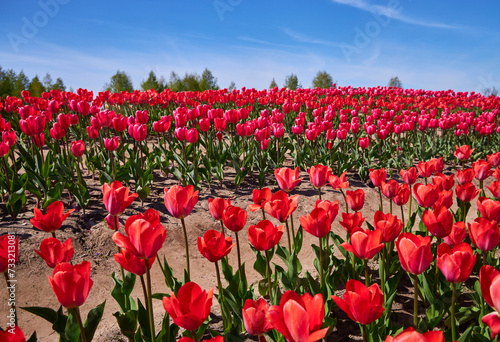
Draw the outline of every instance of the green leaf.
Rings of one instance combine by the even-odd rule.
[[[138,319],[138,310],[130,310],[125,313],[116,312],[112,315],[116,318],[122,334],[129,338],[133,338],[137,329]]]
[[[91,341],[93,338],[98,325],[100,322],[102,318],[106,301],[105,299],[105,301],[96,307],[89,311],[87,318],[83,323],[83,325],[87,339],[87,341]]]
[[[53,324],[57,321],[58,317],[58,313],[52,309],[44,307],[23,307],[20,309],[22,309],[42,318]]]
[[[71,309],[70,311],[69,309],[69,315],[66,323],[65,332],[65,336],[68,342],[79,342],[80,338],[80,329],[77,320],[75,312],[75,309]]]

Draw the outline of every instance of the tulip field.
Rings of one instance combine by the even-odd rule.
[[[25,90],[20,98],[8,97],[0,101],[0,271],[6,280],[0,291],[0,341],[60,341],[65,342],[118,341],[143,342],[198,341],[495,341],[500,333],[500,229],[500,97],[465,92],[412,90],[389,87],[364,88],[334,87],[329,89],[209,90],[203,92],[141,91],[116,93],[79,90],[75,93],[53,90],[34,98]]]

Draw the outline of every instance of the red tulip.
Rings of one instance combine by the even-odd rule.
[[[347,232],[349,235],[356,228],[361,226],[365,219],[362,215],[361,211],[354,213],[342,213],[342,219],[344,220],[339,222],[344,228]]]
[[[496,152],[491,155],[487,155],[487,160],[491,165],[494,168],[498,168],[496,167],[500,166],[500,152]]]
[[[200,342],[224,342],[224,337],[222,336],[217,336],[209,339],[205,339]],[[176,342],[197,342],[192,339],[188,337],[182,337]]]
[[[393,199],[397,194],[399,188],[399,184],[394,180],[392,179],[387,182],[382,182],[381,187],[381,191],[384,196],[389,199]]]
[[[417,275],[422,273],[429,268],[430,265],[433,260],[433,256],[431,250],[431,239],[428,235],[424,237],[410,233],[402,233],[396,241],[396,246],[402,268],[408,273]]]
[[[290,193],[300,182],[303,178],[299,178],[299,170],[297,166],[294,170],[287,168],[279,168],[275,169],[274,173],[280,189],[288,193]]]
[[[500,199],[500,181],[494,181],[488,186],[487,187],[495,198],[498,199]]]
[[[472,224],[468,224],[469,231],[469,235],[472,243],[475,247],[483,251],[489,251],[497,247],[497,246],[500,241],[500,232],[497,221],[490,221],[483,217],[479,217],[474,220]]]
[[[256,301],[249,299],[246,300],[242,312],[244,324],[246,331],[251,335],[255,336],[259,336],[273,329],[272,324],[270,320],[269,313],[269,304],[262,298],[260,298]]]
[[[314,208],[311,213],[306,216],[300,216],[300,223],[303,229],[315,237],[322,238],[328,234],[331,229],[331,218],[328,212],[321,208]]]
[[[495,338],[500,332],[500,295],[500,272],[494,268],[488,265],[481,267],[479,278],[481,287],[481,293],[487,304],[496,310],[495,311],[482,317],[482,322],[489,326],[492,332],[492,338]]]
[[[12,263],[12,255],[15,254],[14,263],[16,265],[18,261],[19,251],[18,244],[19,238],[17,235],[14,239],[14,236],[9,234],[5,234],[0,237],[0,274],[7,272],[9,267]]]
[[[380,318],[384,311],[384,296],[377,283],[367,287],[359,281],[352,279],[346,283],[346,290],[342,299],[336,296],[331,296],[331,297],[340,309],[344,311],[353,321],[365,325],[369,324]]]
[[[105,138],[104,141],[105,148],[109,151],[114,151],[118,149],[120,142],[120,140],[118,136],[115,136],[111,138]]]
[[[227,207],[231,205],[230,199],[229,197],[226,201],[222,198],[218,197],[219,198],[209,198],[208,201],[208,205],[209,211],[213,218],[217,221],[219,221],[223,219],[223,215],[224,211]]]
[[[196,128],[192,128],[186,131],[186,139],[189,143],[193,144],[197,142],[198,140],[199,134],[197,129]]]
[[[418,175],[417,176],[417,171],[415,167],[411,167],[406,171],[403,169],[400,170],[400,175],[402,179],[405,184],[412,185],[416,182]]]
[[[72,246],[71,238],[67,239],[64,243],[55,238],[51,237],[43,240],[40,246],[40,250],[34,250],[46,263],[50,268],[53,268],[59,264],[63,262],[69,262],[74,254],[74,250]]]
[[[476,189],[476,187],[471,183],[467,183],[463,184],[457,184],[457,185],[455,189],[457,198],[459,199],[463,202],[469,202],[479,195],[481,191],[480,189]]]
[[[348,187],[350,182],[346,181],[346,175],[347,171],[346,171],[339,177],[335,175],[331,174],[328,179],[329,183],[332,187],[335,190],[340,189],[344,189]]]
[[[269,315],[273,328],[283,335],[288,342],[303,342],[301,341],[313,342],[322,339],[326,334],[329,328],[320,329],[323,322],[324,314],[324,303],[322,295],[318,294],[313,297],[307,293],[301,296],[293,291],[286,291],[281,298],[279,306],[275,305],[269,309]]]
[[[451,247],[445,243],[439,244],[437,251],[437,265],[449,283],[461,283],[468,279],[475,264],[477,255],[473,255],[472,249],[470,245],[464,242]]]
[[[456,178],[458,183],[463,185],[464,184],[472,182],[475,176],[474,170],[470,168],[469,169],[459,170],[457,170],[456,174]]]
[[[320,188],[324,186],[327,182],[331,174],[331,170],[332,169],[327,166],[322,165],[318,164],[319,165],[312,166],[308,171],[311,183],[314,187],[319,189]]]
[[[434,185],[430,184],[426,185],[420,183],[416,183],[413,188],[413,192],[418,205],[425,208],[431,208],[438,199],[439,195],[437,190]]]
[[[358,211],[362,209],[364,205],[365,195],[364,191],[362,189],[358,189],[354,191],[346,191],[346,201],[350,209],[354,211]]]
[[[125,228],[126,236],[119,232],[115,232],[112,237],[113,241],[121,248],[126,248],[137,257],[143,259],[149,259],[154,258],[165,241],[166,235],[166,230],[161,224],[159,214],[156,210],[150,208],[143,214],[134,215],[128,218],[125,224]]]
[[[445,342],[444,335],[442,331],[429,331],[425,333],[421,334],[415,330],[411,327],[406,329],[395,337],[387,336],[385,342],[441,342]]]
[[[188,282],[181,287],[176,296],[173,292],[170,297],[163,297],[163,307],[173,320],[175,324],[187,330],[192,331],[197,330],[209,316],[212,304],[213,292],[213,287],[208,291],[202,290],[195,282]]]
[[[402,229],[402,225],[401,220],[397,219],[397,217],[390,214],[389,213],[385,214],[381,211],[376,211],[374,218],[374,224],[375,230],[380,230],[382,234],[381,241],[384,243],[390,242],[396,239],[396,238],[400,233]]]
[[[281,222],[285,222],[288,218],[296,209],[299,195],[294,195],[290,197],[283,190],[279,190],[279,191],[272,195],[271,200],[265,203],[264,208],[268,214],[275,218]]]
[[[5,157],[9,152],[10,148],[8,144],[2,141],[0,141],[0,157]]]
[[[345,250],[354,254],[357,258],[368,260],[372,258],[385,246],[381,243],[382,233],[380,230],[371,231],[367,229],[365,230],[359,227],[353,229],[351,233],[351,243],[345,242],[340,245],[345,249]]]
[[[110,215],[115,216],[121,215],[125,210],[139,195],[135,193],[129,193],[129,188],[124,186],[120,181],[115,181],[110,184],[105,183],[102,188],[103,196],[103,201],[106,208]]]
[[[85,150],[85,144],[82,139],[77,141],[72,141],[71,144],[71,150],[73,155],[77,158],[81,157],[84,154]]]
[[[446,207],[442,206],[435,208],[432,212],[429,208],[425,210],[422,215],[422,219],[428,231],[433,235],[438,238],[443,238],[449,235],[451,231],[453,223],[453,215]]]
[[[198,201],[198,191],[194,191],[194,185],[189,185],[184,188],[184,187],[177,185],[173,185],[170,189],[166,188],[164,190],[165,194],[164,197],[165,205],[170,214],[176,218],[182,219],[190,214],[194,206]]]
[[[419,176],[426,178],[430,177],[435,171],[435,168],[434,163],[430,162],[431,161],[426,162],[420,161],[417,165],[418,173],[419,171]]]
[[[402,184],[399,188],[397,192],[395,197],[392,200],[396,205],[400,206],[404,205],[408,202],[410,195],[410,190],[408,184]]]
[[[282,236],[284,231],[284,226],[275,226],[271,221],[267,220],[262,220],[256,225],[251,225],[248,229],[248,237],[249,241],[255,249],[262,251],[268,250],[274,247],[278,243]]]
[[[369,169],[369,177],[375,187],[379,187],[383,185],[381,184],[386,181],[387,175],[385,169],[386,168],[384,168],[377,170],[373,169]]]
[[[438,198],[437,200],[431,208],[435,209],[442,206],[447,208],[448,210],[453,204],[453,198],[454,198],[452,190],[446,191],[447,190],[443,190],[439,192],[438,193]]]
[[[254,212],[260,209],[264,208],[265,203],[272,199],[272,194],[270,189],[266,187],[267,188],[262,188],[261,190],[255,189],[253,191],[253,197],[252,199],[254,203],[249,205],[250,212]]]
[[[440,191],[445,190],[447,191],[453,188],[455,182],[453,174],[446,176],[445,175],[441,173],[437,173],[432,179],[433,184],[435,185],[439,192]]]
[[[327,200],[320,200],[318,199],[315,204],[313,208],[321,208],[327,211],[330,217],[332,224],[338,214],[339,208],[339,204],[338,200],[334,202],[333,203]]]
[[[466,231],[465,223],[461,221],[460,221],[453,223],[452,229],[449,235],[444,238],[444,242],[448,244],[449,246],[453,246],[463,242],[467,234],[467,229]]]
[[[62,224],[66,219],[75,209],[68,210],[64,215],[64,206],[63,202],[59,201],[55,201],[47,207],[47,210],[45,215],[38,209],[34,207],[34,217],[30,221],[33,226],[37,228],[46,232],[53,232],[60,228]]]
[[[72,265],[65,262],[57,265],[54,269],[52,278],[48,277],[50,285],[61,305],[67,308],[75,308],[81,306],[86,300],[93,283],[92,279],[90,279],[90,264],[88,261],[84,261],[80,264]]]
[[[489,162],[482,160],[478,160],[472,164],[472,169],[474,170],[475,176],[476,179],[481,181],[486,179],[491,175],[493,174],[493,171],[491,171],[491,165]]]
[[[114,254],[115,261],[124,269],[136,275],[140,276],[145,274],[147,270],[146,267],[146,260],[142,258],[137,257],[136,255],[126,248],[121,248],[120,253]],[[155,259],[155,257],[153,257],[148,260],[149,269],[151,269]]]
[[[463,145],[460,147],[459,148],[456,144],[456,150],[454,154],[459,160],[464,161],[468,160],[469,159],[471,154],[475,149],[470,149],[472,148],[468,145]]]
[[[232,237],[226,237],[222,234],[215,230],[208,230],[203,237],[198,237],[197,243],[199,252],[211,262],[216,262],[228,255],[231,249],[236,245],[232,243]]]
[[[237,232],[243,229],[246,223],[247,217],[247,211],[239,207],[235,206],[229,205],[226,209],[223,214],[223,222],[226,227],[233,232]]]
[[[0,330],[0,341],[7,342],[26,342],[26,340],[25,336],[23,332],[19,326],[15,326],[14,328],[9,328],[5,330]]]
[[[500,201],[496,201],[489,199],[486,197],[480,197],[477,201],[477,205],[478,209],[481,214],[481,216],[491,221],[491,220],[500,221]]]
[[[96,139],[98,137],[99,133],[99,131],[95,129],[91,126],[87,126],[86,129],[88,136],[91,139]]]

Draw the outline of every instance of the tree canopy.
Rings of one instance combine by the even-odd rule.
[[[325,71],[318,71],[315,77],[313,78],[312,85],[313,88],[324,88],[326,89],[331,87],[333,83],[333,80],[332,76]]]
[[[126,91],[130,92],[134,91],[133,86],[131,79],[129,75],[123,71],[118,70],[115,74],[111,77],[110,82],[105,84],[105,89],[114,92],[118,93],[122,91]]]
[[[278,87],[278,85],[275,80],[275,78],[273,78],[269,86],[269,89],[272,89]]]
[[[165,83],[163,79],[161,77],[158,81],[158,79],[156,75],[153,71],[150,71],[150,72],[147,79],[141,83],[141,88],[143,91],[151,89],[153,89],[159,92],[162,92],[165,88]]]
[[[398,77],[399,76],[396,76],[391,78],[388,84],[389,87],[403,88],[403,84],[402,83]]]
[[[289,89],[291,90],[295,90],[299,88],[302,88],[302,85],[299,83],[297,75],[293,74],[286,76],[285,80],[284,87]]]

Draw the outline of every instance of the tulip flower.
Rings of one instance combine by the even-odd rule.
[[[402,229],[402,225],[401,220],[397,219],[397,217],[390,214],[385,214],[380,211],[376,211],[374,218],[374,226],[376,230],[380,230],[382,234],[381,235],[381,242],[386,243],[394,241],[400,233]]]
[[[20,327],[16,325],[14,328],[9,328],[5,330],[0,330],[0,341],[9,342],[26,342],[26,339],[24,334]]]
[[[73,155],[77,158],[79,158],[84,154],[85,150],[85,145],[82,139],[77,141],[72,141],[71,144],[71,151]]]
[[[213,292],[213,288],[207,291],[201,290],[200,286],[193,282],[187,282],[178,290],[177,297],[173,292],[169,298],[165,296],[162,300],[164,309],[170,316],[173,320],[175,324],[193,333],[200,327],[210,314],[210,310],[212,305]]]
[[[130,193],[129,188],[124,186],[120,181],[115,181],[110,184],[105,183],[102,188],[103,196],[103,201],[106,208],[110,215],[116,217],[122,214],[125,210],[139,195],[135,193]],[[114,230],[118,230],[118,226],[116,226]]]
[[[265,203],[264,208],[267,213],[276,219],[283,223],[284,222],[286,223],[288,239],[288,246],[291,251],[291,240],[295,235],[293,231],[291,237],[288,227],[288,223],[287,221],[290,216],[296,209],[299,195],[294,195],[290,197],[283,190],[279,190],[279,191],[272,195],[271,199]]]
[[[497,152],[490,155],[487,155],[487,160],[491,165],[494,168],[496,168],[500,166],[500,152]]]
[[[387,175],[385,169],[386,168],[384,168],[377,170],[373,169],[369,169],[369,177],[375,187],[381,187],[383,182],[385,182],[387,177]]]
[[[247,211],[239,207],[235,206],[229,205],[224,212],[223,217],[223,224],[231,231],[235,232],[238,258],[238,264],[240,270],[241,266],[240,247],[238,233],[245,226],[247,219]]]
[[[243,320],[246,331],[251,335],[258,336],[260,341],[264,342],[265,340],[263,334],[273,329],[272,324],[270,320],[269,313],[269,304],[262,298],[260,298],[256,301],[249,299],[246,300],[242,311]]]
[[[72,246],[71,238],[68,239],[63,243],[54,237],[50,237],[43,240],[40,246],[40,250],[34,250],[46,263],[50,268],[55,268],[59,264],[63,262],[69,262],[74,254],[74,250]]]
[[[446,207],[442,206],[438,207],[432,211],[429,209],[425,210],[422,215],[422,219],[428,231],[433,235],[438,238],[443,238],[449,235],[451,231],[453,223],[453,215]]]
[[[346,200],[348,205],[350,209],[354,211],[358,211],[362,209],[364,205],[365,194],[363,190],[362,189],[358,189],[354,191],[346,191]]]
[[[456,177],[458,183],[462,185],[468,183],[472,182],[475,176],[474,170],[471,168],[467,169],[461,170],[457,170],[455,177]]]
[[[371,231],[367,229],[365,230],[357,226],[351,233],[351,243],[345,242],[341,244],[344,249],[352,253],[357,257],[361,259],[368,260],[372,258],[383,248],[384,244],[381,243],[382,233],[380,230]]]
[[[275,226],[271,221],[267,220],[263,220],[255,225],[251,225],[248,230],[248,237],[249,241],[255,249],[262,251],[268,250],[274,247],[278,243],[282,236],[284,231],[284,226]]]
[[[213,218],[218,221],[222,221],[223,217],[224,210],[230,205],[231,205],[230,198],[226,200],[222,198],[218,197],[219,198],[209,198],[208,201],[208,205],[209,211]]]
[[[500,181],[494,181],[488,186],[487,187],[490,191],[494,198],[495,197],[497,200],[500,199]]]
[[[481,191],[480,189],[476,189],[476,187],[471,183],[467,183],[463,184],[458,184],[455,189],[457,197],[463,202],[469,202],[479,195]]]
[[[400,175],[402,179],[405,184],[412,185],[416,182],[418,175],[417,176],[417,171],[415,167],[412,167],[405,171],[406,170],[402,169],[400,171]]]
[[[365,219],[360,211],[355,213],[342,213],[342,219],[344,220],[339,222],[349,235],[351,234],[354,229],[361,226]]]
[[[451,247],[450,247],[445,243],[443,243],[438,246],[436,263],[448,282],[452,283],[452,296],[451,319],[452,340],[456,341],[455,302],[456,304],[456,283],[460,283],[466,281],[469,277],[476,262],[477,255],[473,255],[472,249],[470,245],[464,242]]]
[[[463,242],[467,234],[467,232],[465,224],[463,221],[458,221],[453,224],[452,229],[449,235],[444,238],[444,242],[451,246],[451,247]]]
[[[62,224],[67,218],[75,209],[68,210],[64,215],[64,203],[60,201],[56,201],[48,205],[45,216],[38,208],[34,208],[34,218],[31,219],[30,222],[34,227],[44,231],[51,233],[55,238],[55,234],[54,232],[62,226]]]
[[[411,193],[408,185],[406,184],[402,184],[401,187],[400,185],[396,194],[392,200],[396,205],[401,206],[405,205],[408,201],[410,197],[410,193]]]
[[[349,317],[352,320],[363,325],[363,340],[366,341],[366,325],[371,323],[380,318],[384,311],[384,296],[377,283],[369,287],[354,279],[350,279],[346,285],[346,290],[342,299],[336,296],[331,296],[331,297],[340,309],[344,311]]]
[[[198,248],[201,254],[211,262],[216,262],[224,257],[229,254],[230,251],[235,244],[232,243],[232,237],[226,237],[222,234],[214,230],[208,230],[203,237],[198,237]]]
[[[339,177],[333,174],[330,175],[328,179],[329,184],[331,185],[334,190],[340,189],[344,189],[348,187],[350,182],[346,181],[346,175],[347,171],[346,171]]]
[[[104,144],[106,149],[111,152],[117,150],[119,146],[120,142],[120,140],[118,136],[115,136],[111,138],[105,138],[104,140]]]
[[[262,188],[261,190],[255,189],[253,191],[253,195],[252,199],[254,203],[249,205],[250,212],[254,212],[260,209],[262,210],[263,215],[263,219],[265,219],[265,215],[264,206],[266,202],[267,202],[272,199],[272,194],[270,189],[266,187],[267,188]]]
[[[487,304],[496,311],[482,317],[482,322],[490,327],[492,334],[492,338],[495,338],[500,332],[500,300],[499,296],[500,290],[500,272],[493,267],[488,265],[486,265],[481,267],[479,277],[482,295]]]
[[[459,148],[456,144],[456,149],[454,153],[455,157],[461,161],[463,161],[462,162],[467,160],[471,157],[470,156],[475,149],[470,149],[472,148],[468,145],[463,145],[460,147]]]
[[[491,221],[491,220],[500,221],[500,201],[496,201],[489,199],[485,197],[480,197],[477,201],[477,205],[478,209],[481,214],[481,216]]]
[[[472,164],[472,168],[474,172],[476,180],[483,181],[493,174],[491,170],[491,164],[488,162],[484,160],[478,160]]]
[[[326,185],[327,182],[332,171],[330,167],[318,164],[316,165],[311,167],[308,171],[311,183],[318,191],[319,195],[319,199],[321,199],[321,188]]]
[[[425,185],[420,183],[416,183],[413,188],[413,193],[417,202],[419,206],[426,208],[432,207],[439,197],[438,192],[435,186],[431,184]]]
[[[490,251],[497,247],[500,241],[500,232],[498,224],[496,221],[490,221],[483,217],[477,217],[473,222],[468,224],[469,234],[472,244],[477,248],[485,252]],[[487,261],[483,258],[484,263]]]
[[[399,188],[399,184],[394,180],[392,179],[387,182],[382,182],[381,187],[382,194],[387,198],[389,199],[393,199],[396,195],[398,191]]]
[[[323,200],[323,201],[318,199],[315,204],[314,206],[315,210],[317,208],[321,208],[325,210],[326,210],[330,217],[332,224],[338,214],[339,209],[339,205],[338,201],[333,202],[333,203],[327,200]]]
[[[408,342],[412,341],[425,342],[445,342],[444,335],[442,331],[429,331],[425,333],[421,334],[412,327],[406,329],[395,337],[387,336],[385,342]]]
[[[452,189],[455,182],[453,173],[452,175],[447,176],[441,173],[437,173],[432,179],[432,183],[435,185],[439,192],[440,191],[445,190],[447,191]]]
[[[431,176],[435,171],[435,167],[434,163],[430,162],[431,161],[426,162],[420,161],[417,165],[417,169],[419,173],[419,176],[423,178],[427,178]]]
[[[50,285],[61,305],[69,309],[81,306],[86,300],[93,283],[92,279],[90,277],[90,264],[88,261],[84,261],[80,264],[72,265],[66,262],[58,264],[54,269],[52,278],[48,277]]]
[[[328,328],[321,329],[325,311],[323,298],[321,294],[314,295],[314,297],[307,293],[301,296],[290,290],[284,293],[280,301],[280,306],[275,305],[269,308],[269,315],[273,328],[283,335],[287,341],[292,342],[306,341],[313,342],[322,339],[326,334]]]
[[[120,252],[114,255],[115,261],[124,269],[134,274],[139,276],[143,276],[146,272],[146,259],[140,258],[136,256],[136,255],[126,248],[121,248]],[[148,259],[148,266],[150,270],[152,266],[156,257],[153,257]]]
[[[299,178],[299,170],[297,166],[294,170],[287,168],[279,168],[275,169],[274,173],[280,189],[288,193],[290,193],[300,182],[303,178]]]

